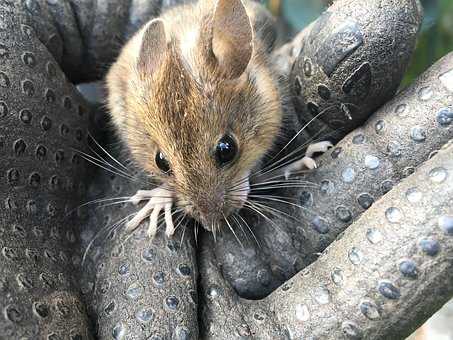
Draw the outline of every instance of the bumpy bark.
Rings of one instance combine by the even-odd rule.
[[[281,65],[288,70],[301,125],[318,111],[329,109],[319,119],[332,131],[341,126],[344,134],[371,116],[365,124],[341,140],[335,149],[319,159],[320,169],[301,178],[317,187],[285,192],[288,198],[295,198],[305,209],[275,206],[294,216],[289,220],[270,216],[270,220],[251,219],[252,225],[261,242],[261,249],[250,242],[243,249],[226,232],[215,245],[210,235],[204,234],[196,243],[191,229],[169,241],[161,234],[151,243],[142,229],[131,235],[124,234],[118,222],[136,209],[126,204],[96,208],[81,205],[91,198],[128,196],[147,181],[141,172],[116,165],[125,177],[109,175],[103,170],[91,168],[80,153],[102,152],[89,135],[106,142],[111,140],[104,115],[92,112],[71,83],[100,79],[125,40],[140,25],[176,1],[111,0],[107,1],[0,0],[0,156],[0,194],[3,207],[0,211],[0,338],[142,339],[235,338],[287,339],[398,338],[405,336],[452,296],[451,277],[453,249],[453,146],[434,154],[453,137],[453,54],[446,56],[411,86],[374,112],[393,96],[410,57],[421,18],[418,1],[370,1],[340,0],[300,36],[296,43],[279,51]],[[243,300],[244,295],[257,298],[272,293],[260,301]],[[272,290],[295,274],[282,287]],[[336,132],[335,140],[344,137]]]

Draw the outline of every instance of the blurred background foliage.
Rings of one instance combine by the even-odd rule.
[[[411,64],[403,81],[402,85],[405,86],[436,61],[449,52],[453,50],[453,0],[421,0],[425,12],[424,21],[416,50]],[[265,0],[268,7],[274,14],[283,17],[293,34],[298,32],[319,16],[328,6],[332,1],[326,0]]]

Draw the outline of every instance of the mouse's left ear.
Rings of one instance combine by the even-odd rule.
[[[218,0],[216,4],[212,21],[212,37],[211,44],[212,52],[216,58],[217,64],[222,74],[232,79],[240,77],[246,69],[252,56],[253,48],[253,31],[251,22],[244,5],[241,0]]]
[[[139,55],[137,63],[139,71],[146,75],[152,75],[160,66],[166,54],[167,47],[167,43],[165,29],[165,22],[161,19],[154,19],[147,24],[143,30],[143,31]]]

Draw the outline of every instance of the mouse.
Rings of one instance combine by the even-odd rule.
[[[285,112],[282,105],[284,92],[264,38],[255,25],[257,3],[245,0],[201,0],[195,3],[180,5],[147,22],[125,45],[106,75],[107,105],[115,130],[128,149],[134,161],[158,184],[153,188],[144,188],[131,197],[133,204],[146,203],[128,223],[125,228],[131,232],[149,217],[147,233],[151,238],[156,234],[160,213],[164,214],[166,236],[172,236],[176,229],[172,215],[175,210],[195,219],[207,230],[215,233],[229,217],[246,206],[258,172],[267,173],[267,179],[276,178],[275,172],[263,171],[264,159],[281,135]],[[312,157],[316,152],[324,152],[333,145],[327,141],[311,144],[307,149],[304,157],[279,168],[279,174],[285,178],[303,168],[314,169],[316,164]]]

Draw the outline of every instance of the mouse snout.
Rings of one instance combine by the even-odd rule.
[[[228,216],[228,207],[225,201],[225,190],[218,189],[211,192],[201,192],[196,198],[192,200],[192,213],[193,217],[199,220],[206,229],[211,230],[212,226],[218,223],[224,219],[224,216]]]
[[[247,200],[250,191],[249,176],[247,172],[245,175],[240,177],[232,184],[226,187],[224,183],[218,183],[214,186],[211,182],[207,185],[202,185],[205,183],[200,183],[196,186],[191,186],[192,189],[188,195],[186,195],[184,200],[188,203],[186,207],[187,213],[200,222],[206,230],[211,231],[216,228],[220,228],[230,216],[233,212],[242,208]]]
[[[197,202],[198,209],[203,216],[215,216],[222,215],[224,209],[225,203],[225,196],[223,190],[218,190],[210,194],[206,193],[199,198]]]

